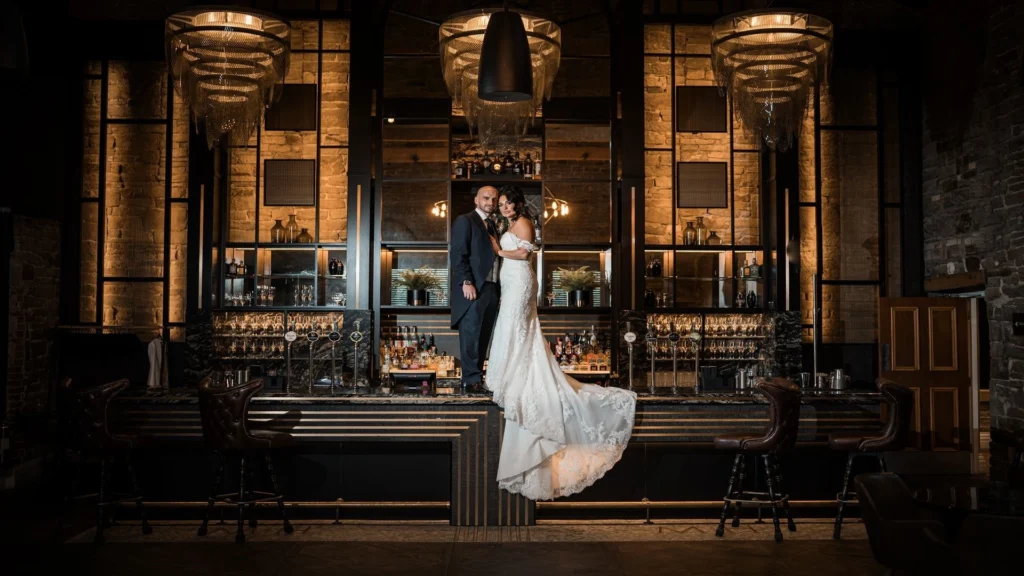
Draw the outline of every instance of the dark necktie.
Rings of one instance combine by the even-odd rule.
[[[489,235],[493,237],[497,235],[497,231],[494,222],[489,218],[485,218],[484,221],[486,227]]]

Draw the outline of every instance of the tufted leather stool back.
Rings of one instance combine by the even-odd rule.
[[[767,398],[769,402],[769,428],[764,437],[757,442],[756,451],[787,451],[793,448],[797,439],[799,426],[800,398],[800,389],[785,378],[776,378],[771,380],[762,379],[756,386]]]
[[[129,381],[124,379],[84,389],[74,389],[70,378],[65,378],[60,385],[70,396],[69,403],[73,412],[71,416],[76,422],[77,442],[88,457],[105,458],[132,448],[133,442],[132,438],[113,435],[109,429],[110,406],[111,400],[129,385]]]
[[[244,384],[228,388],[213,386],[211,379],[204,379],[199,386],[199,400],[204,440],[209,448],[221,451],[235,451],[270,447],[268,442],[251,434],[247,426],[247,418],[250,399],[263,388],[262,379],[252,380]]]
[[[903,387],[892,381],[880,377],[877,381],[878,388],[887,403],[888,416],[885,428],[879,438],[867,439],[862,443],[861,450],[866,451],[884,452],[889,451],[900,451],[907,447],[911,421],[913,414],[914,394],[910,389]]]

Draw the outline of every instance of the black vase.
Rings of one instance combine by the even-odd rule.
[[[569,305],[570,307],[579,308],[589,307],[592,305],[591,290],[574,290],[568,292]]]
[[[429,292],[426,290],[407,290],[407,305],[412,306],[429,306]]]

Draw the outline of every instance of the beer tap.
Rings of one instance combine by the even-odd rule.
[[[649,325],[645,339],[648,345],[651,365],[650,370],[649,393],[653,395],[656,393],[655,368],[656,363],[657,343],[658,338],[656,332],[652,330]]]
[[[320,336],[314,325],[310,329],[306,336],[309,343],[308,364],[307,368],[308,378],[308,391],[309,395],[313,395],[314,387],[313,355],[315,342],[319,340]]]
[[[633,381],[634,375],[633,347],[637,337],[631,329],[631,322],[627,321],[627,330],[623,336],[624,341],[627,343],[628,355],[628,376],[627,389],[631,391],[634,389]]]
[[[286,379],[285,388],[286,394],[291,394],[292,368],[291,362],[292,352],[292,345],[297,339],[297,334],[295,330],[294,320],[290,328],[290,329],[285,332],[284,337],[287,343],[286,350]]]
[[[331,378],[330,393],[333,397],[335,393],[337,376],[336,355],[336,345],[341,339],[341,335],[338,330],[338,325],[336,319],[332,325],[332,331],[328,334],[328,338],[331,343]]]
[[[353,342],[353,379],[352,383],[354,391],[358,394],[359,390],[359,378],[358,374],[359,368],[359,352],[360,344],[364,337],[364,335],[360,328],[361,320],[356,320],[355,323],[354,329],[349,336],[350,341]]]
[[[678,395],[678,367],[677,363],[678,357],[678,344],[681,338],[679,333],[675,329],[674,323],[670,323],[670,332],[668,337],[672,350],[672,370],[673,374],[672,379],[672,395]]]

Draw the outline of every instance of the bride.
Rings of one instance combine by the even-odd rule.
[[[499,239],[491,238],[495,253],[503,258],[500,273],[501,301],[490,345],[486,383],[496,403],[503,408],[506,421],[497,476],[499,487],[534,500],[547,500],[578,493],[598,480],[619,461],[631,435],[635,414],[636,394],[619,388],[582,384],[562,372],[543,335],[538,317],[536,298],[539,286],[528,256],[535,248],[529,240],[535,236],[532,223],[526,214],[524,193],[513,187],[504,187],[499,198],[499,209],[511,226]],[[525,248],[528,252],[523,257],[517,248]]]

